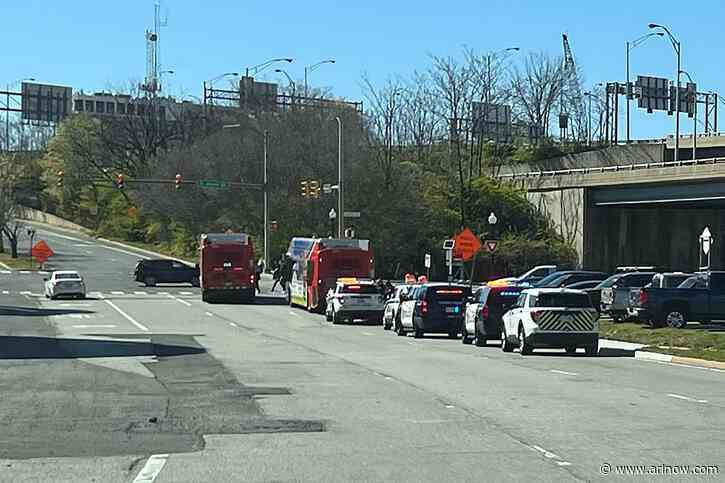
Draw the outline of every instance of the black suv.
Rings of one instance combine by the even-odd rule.
[[[154,286],[158,283],[189,283],[193,286],[199,286],[199,265],[193,266],[180,261],[168,259],[152,259],[150,260],[140,260],[137,264],[134,271],[134,279],[138,282],[144,283],[147,286]]]
[[[515,303],[524,287],[518,286],[512,286],[494,287],[484,286],[477,289],[472,296],[467,299],[464,317],[464,324],[462,330],[462,338],[463,344],[469,344],[475,340],[477,347],[485,346],[488,340],[500,340],[503,324],[502,317]]]

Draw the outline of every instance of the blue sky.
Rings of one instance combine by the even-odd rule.
[[[302,80],[304,66],[331,57],[337,64],[323,66],[310,76],[310,85],[331,87],[336,95],[358,100],[362,98],[361,77],[365,72],[374,82],[428,68],[430,55],[459,55],[464,44],[483,53],[515,45],[523,49],[511,61],[531,50],[561,54],[561,32],[567,32],[576,57],[585,72],[587,84],[624,79],[625,43],[647,32],[648,22],[667,24],[682,43],[683,67],[695,77],[700,91],[725,91],[725,80],[722,75],[722,23],[725,7],[721,2],[710,0],[686,3],[667,0],[612,0],[602,3],[584,1],[502,0],[443,2],[400,0],[356,2],[324,0],[305,2],[241,0],[162,0],[162,10],[168,11],[168,26],[161,30],[163,68],[176,70],[176,75],[166,78],[165,92],[178,96],[200,96],[203,81],[224,72],[240,70],[274,57],[292,57],[296,60],[285,67],[294,79]],[[0,8],[3,27],[0,31],[0,44],[5,46],[0,67],[1,85],[27,76],[88,91],[100,90],[143,78],[145,71],[145,29],[152,26],[154,0],[97,1],[4,0]],[[639,74],[673,77],[676,66],[673,50],[666,40],[654,37],[632,52],[632,78]],[[634,137],[660,137],[671,130],[672,119],[664,113],[648,114],[635,113],[632,123]],[[287,83],[271,69],[259,77]],[[683,132],[691,132],[693,122],[683,116]]]

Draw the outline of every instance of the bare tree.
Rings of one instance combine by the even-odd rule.
[[[11,254],[11,258],[17,258],[18,254],[18,241],[23,225],[18,219],[21,215],[22,207],[19,205],[17,197],[17,183],[21,176],[21,169],[16,161],[11,156],[7,156],[0,160],[0,237],[5,236],[10,244]]]
[[[511,80],[511,91],[517,113],[533,126],[538,128],[542,131],[544,136],[548,136],[552,113],[561,93],[562,81],[561,58],[553,58],[546,54],[540,53],[530,53],[524,62],[523,68],[514,67]]]

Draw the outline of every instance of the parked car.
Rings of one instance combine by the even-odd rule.
[[[536,284],[536,287],[541,288],[557,288],[566,287],[570,285],[581,281],[594,280],[602,281],[609,277],[609,274],[604,272],[592,271],[563,271],[559,272],[556,272],[550,276]]]
[[[488,340],[500,340],[502,327],[502,315],[515,303],[523,288],[515,286],[505,287],[492,287],[484,286],[475,290],[472,296],[468,298],[465,311],[465,318],[462,330],[462,344],[470,344],[475,341],[476,346],[485,346]]]
[[[621,322],[627,319],[627,309],[629,302],[629,293],[631,288],[640,288],[651,282],[657,272],[625,272],[615,275],[613,280],[610,285],[602,288],[601,293],[601,312],[609,315],[614,322]]]
[[[84,280],[78,272],[74,271],[53,271],[48,278],[44,278],[44,293],[45,297],[54,300],[59,297],[64,296],[78,298],[86,298],[86,288]]]
[[[325,312],[327,321],[331,321],[335,324],[339,324],[345,321],[354,322],[355,320],[380,321],[384,308],[384,297],[379,287],[371,280],[367,280],[351,278],[338,279],[335,286],[329,290],[326,299],[326,307]]]
[[[640,299],[638,305],[638,316],[654,327],[665,327],[682,328],[686,326],[688,321],[709,322],[713,320],[725,320],[725,272],[721,271],[702,272],[689,278],[678,287],[674,288],[643,288],[640,292]]]
[[[600,280],[586,280],[588,281],[577,282],[567,286],[567,288],[571,289],[582,290],[592,289],[598,285],[603,281]]]
[[[489,282],[489,286],[520,285],[527,285],[532,286],[539,282],[542,279],[557,271],[557,266],[553,265],[541,265],[533,268],[521,275],[513,277],[507,277]]]
[[[398,313],[401,301],[400,296],[402,294],[408,293],[412,285],[408,284],[402,284],[396,286],[389,298],[385,301],[384,305],[382,321],[384,330],[390,330],[393,326],[398,316]]]
[[[159,283],[189,283],[194,286],[199,286],[199,268],[198,264],[194,266],[187,263],[176,260],[168,259],[148,259],[146,260],[140,260],[137,264],[134,271],[134,277],[135,281],[143,283],[147,286],[154,286]]]
[[[400,308],[400,323],[398,327],[398,335],[403,336],[409,331],[413,331],[415,338],[420,338],[426,333],[446,333],[452,338],[456,338],[461,331],[464,318],[465,302],[470,293],[470,286],[461,284],[429,283],[416,286],[409,295],[404,295]]]
[[[673,288],[678,287],[693,275],[692,273],[674,272],[667,272],[665,273],[660,273],[655,275],[650,283],[644,286],[643,288]],[[631,288],[629,295],[629,303],[627,307],[627,314],[630,319],[636,319],[641,320],[639,313],[640,309],[639,307],[640,293],[642,288]]]
[[[530,354],[535,348],[564,348],[568,354],[574,354],[579,347],[584,347],[586,355],[594,356],[598,354],[599,340],[599,332],[598,315],[587,294],[582,291],[567,289],[528,289],[523,291],[512,308],[503,315],[502,348],[503,352],[511,352],[517,345],[522,355]]]

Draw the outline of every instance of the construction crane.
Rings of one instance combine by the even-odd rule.
[[[565,142],[569,138],[572,116],[577,123],[583,122],[583,99],[579,77],[574,58],[568,39],[568,34],[562,33],[564,55],[561,76],[560,111],[559,118],[560,136],[561,142]],[[572,139],[576,139],[578,134],[573,128],[571,131]]]

